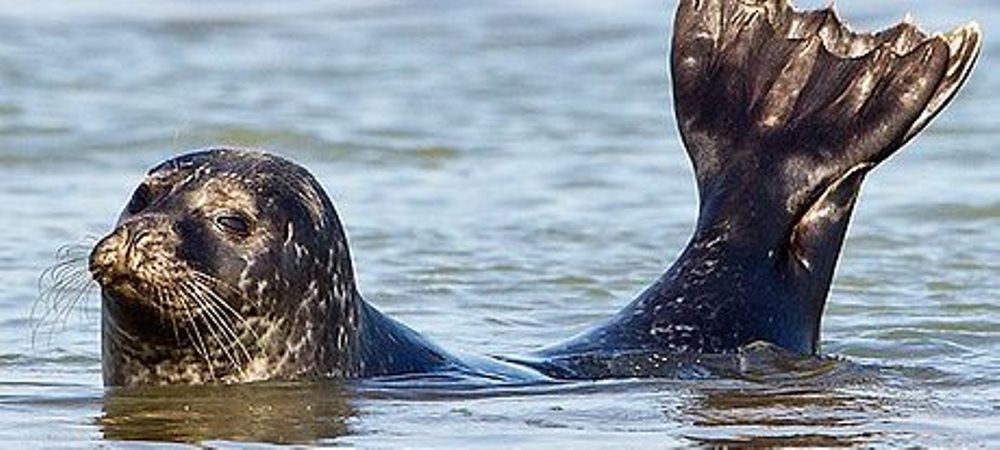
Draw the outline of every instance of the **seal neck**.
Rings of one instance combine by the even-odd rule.
[[[357,377],[390,376],[400,374],[425,372],[434,367],[443,368],[460,364],[458,359],[409,327],[387,316],[363,300],[360,294],[356,294],[359,317],[358,344],[356,362]]]

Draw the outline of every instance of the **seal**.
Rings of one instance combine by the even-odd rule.
[[[695,170],[701,204],[695,234],[679,258],[661,277],[614,316],[584,334],[523,357],[458,357],[369,305],[358,291],[346,235],[331,200],[305,168],[273,154],[232,148],[216,148],[185,154],[154,167],[135,191],[114,228],[91,252],[89,269],[102,290],[102,352],[104,384],[111,386],[322,378],[357,378],[415,374],[467,374],[500,380],[656,376],[658,361],[672,354],[685,361],[691,355],[735,353],[761,340],[796,354],[818,353],[821,316],[852,210],[866,175],[923,129],[954,96],[968,76],[981,47],[981,34],[974,24],[932,38],[907,22],[875,34],[853,33],[829,10],[799,12],[783,0],[681,0],[674,28],[672,63],[675,109],[683,140]]]

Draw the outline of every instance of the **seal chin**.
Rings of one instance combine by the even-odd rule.
[[[146,284],[139,280],[127,277],[109,278],[105,281],[99,283],[106,294],[115,299],[121,299],[127,301],[133,299],[139,299],[146,298],[150,290]],[[153,306],[160,306],[158,305],[150,305]]]

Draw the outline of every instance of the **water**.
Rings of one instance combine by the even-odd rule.
[[[690,236],[696,206],[692,177],[670,114],[665,58],[673,1],[477,2],[194,2],[159,0],[132,7],[91,2],[4,2],[0,10],[0,363],[0,441],[12,446],[86,447],[122,440],[193,442],[228,448],[247,442],[389,447],[666,447],[697,444],[990,446],[1000,442],[1000,168],[994,144],[1000,139],[999,8],[990,0],[838,1],[839,9],[858,29],[885,26],[913,10],[921,23],[937,30],[976,17],[987,31],[983,59],[962,95],[917,141],[874,173],[865,187],[836,278],[824,323],[823,351],[843,360],[820,374],[692,381],[629,380],[500,387],[423,385],[419,383],[315,383],[109,391],[101,387],[97,297],[90,295],[64,317],[49,318],[33,338],[30,317],[40,273],[55,262],[56,249],[105,233],[147,167],[187,149],[221,143],[269,148],[308,166],[333,196],[350,235],[363,292],[374,304],[454,350],[515,355],[568,337],[611,313],[663,271]]]

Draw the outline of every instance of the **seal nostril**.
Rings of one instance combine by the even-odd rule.
[[[142,229],[140,230],[134,230],[128,235],[125,246],[124,259],[125,264],[133,268],[137,261],[136,259],[141,252],[137,252],[137,250],[143,241],[152,234],[148,229]]]
[[[93,279],[103,286],[109,282],[117,259],[117,255],[121,248],[121,244],[127,238],[121,234],[128,233],[123,230],[115,232],[101,240],[94,248],[91,252],[88,259],[88,268]]]
[[[95,248],[93,252],[90,254],[88,262],[88,270],[94,280],[100,282],[100,275],[102,271],[102,265],[100,261],[101,257],[99,248]]]
[[[142,240],[150,235],[150,230],[139,230],[131,234],[128,240],[128,244],[129,248],[137,246]]]

